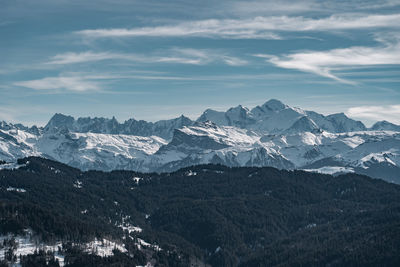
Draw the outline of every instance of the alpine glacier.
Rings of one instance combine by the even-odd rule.
[[[400,183],[400,126],[386,121],[378,122],[368,129],[362,122],[349,118],[343,113],[325,116],[318,113],[288,106],[277,100],[273,99],[250,110],[240,105],[224,112],[208,109],[195,121],[183,116],[174,119],[159,121],[155,123],[132,119],[120,123],[114,118],[75,118],[56,113],[45,127],[26,127],[20,124],[0,122],[0,160],[7,162],[14,162],[19,158],[34,155],[56,160],[84,170],[93,169],[103,170],[124,169],[144,172],[163,171],[170,171],[191,165],[207,163],[223,164],[229,166],[269,166],[285,169],[300,169],[331,174],[347,172],[355,172],[386,180],[391,182]]]

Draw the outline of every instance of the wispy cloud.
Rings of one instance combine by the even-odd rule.
[[[147,72],[145,71],[141,72],[132,71],[134,72],[118,73],[97,73],[97,74],[81,72],[71,72],[63,73],[56,77],[47,77],[40,79],[14,82],[12,86],[19,86],[36,90],[45,91],[51,93],[58,93],[65,91],[75,92],[96,91],[96,93],[108,93],[123,94],[123,92],[107,90],[107,85],[115,83],[119,81],[124,80],[167,81],[184,81],[188,82],[195,81],[195,82],[204,81],[220,82],[232,81],[236,84],[240,81],[256,80],[275,81],[279,81],[284,80],[288,82],[293,82],[297,83],[300,77],[299,75],[293,74],[274,74],[270,73],[266,74],[218,75],[194,75],[182,76],[172,75],[167,73]],[[303,79],[305,75],[300,75]],[[232,64],[236,64],[236,62],[232,62]],[[10,89],[15,88],[11,86]]]
[[[337,12],[350,11],[354,12],[359,11],[374,10],[393,7],[400,6],[400,1],[396,0],[352,0],[330,1],[306,0],[289,1],[285,0],[276,1],[272,0],[250,0],[244,1],[238,0],[240,1],[228,2],[221,2],[225,7],[224,12],[236,14],[242,16],[258,14],[291,14],[308,12],[337,13]]]
[[[106,38],[129,37],[204,37],[217,38],[240,39],[252,38],[265,39],[278,39],[282,38],[275,32],[280,31],[319,31],[360,29],[382,27],[399,28],[400,14],[380,15],[354,14],[344,14],[342,15],[334,15],[323,18],[307,18],[300,16],[284,16],[258,17],[247,19],[214,19],[195,21],[182,22],[174,25],[167,25],[151,27],[132,28],[90,29],[75,32],[79,35],[89,38]]]
[[[342,1],[338,2],[334,1],[328,1],[321,6],[332,9],[357,10],[368,10],[379,9],[390,8],[395,7],[400,5],[400,1],[398,0],[378,0],[380,1],[374,0],[352,0],[348,1]]]
[[[182,64],[203,65],[213,63],[221,63],[233,66],[238,66],[247,64],[247,61],[242,59],[219,52],[205,49],[177,48],[174,48],[164,51],[147,55],[141,55],[129,53],[98,52],[89,51],[78,53],[70,52],[56,55],[49,60],[46,64],[57,65],[61,65],[81,63],[109,60],[130,61],[140,63],[171,63]]]
[[[254,56],[265,58],[271,63],[281,68],[294,69],[302,71],[314,73],[324,77],[330,78],[345,83],[354,84],[355,82],[341,78],[331,72],[337,70],[341,70],[349,68],[356,68],[383,65],[400,65],[400,43],[397,39],[395,42],[391,43],[386,42],[384,46],[372,47],[352,47],[341,49],[336,49],[325,51],[310,51],[290,54],[283,56],[278,56],[263,54],[258,54]]]
[[[89,91],[106,92],[104,89],[104,82],[111,82],[121,80],[151,80],[155,81],[162,80],[171,80],[182,81],[193,80],[193,77],[185,77],[166,75],[153,75],[142,73],[144,74],[124,73],[126,74],[103,73],[98,74],[82,73],[76,72],[78,73],[66,73],[56,77],[47,77],[40,79],[21,81],[13,83],[13,85],[32,89],[36,90],[49,91],[52,93],[57,93],[61,91],[71,91],[76,93]]]
[[[86,77],[73,76],[69,77],[59,76],[61,77],[48,77],[36,80],[22,81],[14,83],[14,85],[29,88],[36,90],[65,90],[79,92],[87,91],[100,90],[100,85],[95,81]]]
[[[52,57],[50,61],[45,63],[48,64],[55,64],[57,65],[72,64],[88,62],[107,60],[114,59],[125,59],[126,55],[120,54],[115,54],[107,52],[98,52],[96,53],[91,51],[87,51],[79,53],[69,52],[61,54],[57,54],[56,56]]]
[[[244,1],[226,2],[228,3],[223,2],[222,5],[224,5],[226,12],[228,12],[242,16],[258,14],[290,14],[315,10],[313,11],[321,9],[320,5],[313,1],[302,0],[294,2],[285,0],[281,1],[255,0],[248,1]]]
[[[398,124],[400,124],[400,105],[389,105],[387,106],[363,106],[353,107],[348,109],[347,114],[352,117],[363,119],[375,120],[376,121],[385,120]]]

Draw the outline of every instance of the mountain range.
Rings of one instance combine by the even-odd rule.
[[[145,172],[155,172],[173,171],[186,166],[211,163],[232,166],[270,166],[282,169],[303,169],[308,171],[335,174],[350,172],[364,174],[400,184],[400,126],[381,120],[368,129],[362,122],[354,120],[341,113],[325,116],[316,112],[288,106],[277,100],[273,99],[260,106],[249,109],[240,105],[229,109],[225,112],[208,109],[195,121],[183,115],[174,119],[152,122],[130,119],[120,124],[115,118],[76,118],[56,113],[44,127],[27,127],[23,125],[0,122],[0,159],[9,164],[1,164],[0,168],[6,168],[18,159],[28,156],[40,156],[59,161],[83,170],[94,169],[107,171],[115,169],[121,169]]]

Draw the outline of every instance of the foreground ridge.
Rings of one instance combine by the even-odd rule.
[[[276,266],[297,264],[306,265],[326,265],[339,266],[361,264],[365,266],[381,265],[396,266],[400,261],[398,251],[400,236],[399,228],[400,210],[400,186],[350,173],[336,177],[301,171],[286,171],[273,168],[239,167],[232,168],[219,165],[205,165],[193,166],[170,173],[153,174],[124,171],[101,172],[97,171],[84,172],[60,163],[42,158],[30,157],[18,161],[18,168],[13,170],[0,170],[0,226],[4,248],[0,248],[0,252],[6,250],[13,237],[25,244],[26,248],[34,246],[32,240],[56,260],[66,265],[103,266],[112,263],[128,266],[149,264],[167,266]],[[21,250],[18,244],[14,251],[24,255],[18,260],[27,264],[41,258],[43,254]]]

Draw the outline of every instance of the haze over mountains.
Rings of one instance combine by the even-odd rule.
[[[155,122],[131,119],[120,124],[115,118],[75,118],[61,114],[55,114],[44,128],[33,127],[29,128],[20,124],[0,123],[0,159],[10,163],[19,158],[34,155],[56,160],[84,170],[91,169],[107,170],[124,169],[147,172],[158,171],[171,171],[187,166],[208,163],[218,163],[230,166],[269,166],[285,169],[306,169],[311,171],[330,173],[355,172],[365,174],[400,184],[400,126],[386,121],[377,122],[369,129],[362,122],[354,120],[341,113],[325,116],[316,112],[290,107],[277,100],[273,99],[250,110],[240,105],[229,109],[225,112],[208,109],[195,121],[183,116],[174,119]]]

